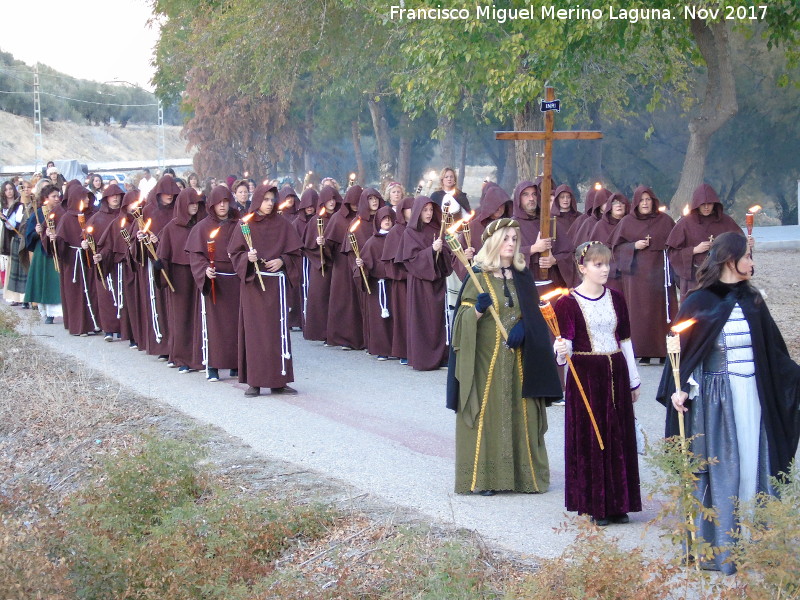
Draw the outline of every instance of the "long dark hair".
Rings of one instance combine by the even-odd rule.
[[[726,232],[716,237],[713,242],[705,260],[698,270],[696,276],[697,284],[694,290],[704,289],[709,287],[720,280],[725,265],[732,260],[735,270],[742,275],[746,275],[738,270],[738,261],[746,255],[750,250],[747,238],[740,232]]]

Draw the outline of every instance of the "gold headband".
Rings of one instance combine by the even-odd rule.
[[[594,245],[603,243],[595,240],[582,243],[576,250],[575,255],[576,261],[578,265],[583,265],[585,256],[589,248]]]
[[[505,217],[491,222],[484,231],[481,236],[482,244],[497,231],[507,227],[514,227],[518,229],[520,226],[517,220]]]

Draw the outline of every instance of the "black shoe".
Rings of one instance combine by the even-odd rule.
[[[54,317],[50,316],[47,316],[45,320],[45,324],[53,324],[54,322]]]
[[[25,309],[30,309],[30,303],[26,302],[23,302],[22,304],[22,308]]]
[[[630,522],[629,516],[624,513],[619,515],[613,515],[609,517],[610,522],[616,524],[626,524]]]
[[[660,359],[659,357],[659,362],[658,364],[663,366],[664,365],[666,361],[666,357],[661,357]]]
[[[231,378],[232,377],[238,377],[238,369],[231,369],[229,374]]]
[[[639,361],[639,364],[642,365],[650,365],[650,357],[641,357]]]
[[[220,380],[219,376],[218,369],[214,368],[208,368],[207,373],[207,380],[210,382],[217,382]]]
[[[607,518],[596,518],[592,517],[591,522],[595,525],[599,527],[604,527],[609,525],[609,519]]]
[[[159,355],[157,358],[157,360],[162,361],[167,361],[169,357],[168,355]]]
[[[250,386],[244,393],[244,395],[250,397],[255,396],[259,396],[260,394],[260,387]]]
[[[105,332],[104,335],[104,341],[108,342],[112,342],[113,340],[113,333],[109,332]]]
[[[274,394],[291,395],[295,395],[298,393],[297,390],[289,386],[284,386],[279,388],[270,388],[271,393]]]
[[[129,344],[129,348],[132,349],[138,349],[138,346],[134,340],[130,340]]]
[[[497,493],[493,490],[483,490],[477,493],[480,495],[483,496],[493,496]]]

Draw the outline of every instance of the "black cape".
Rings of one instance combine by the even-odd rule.
[[[685,383],[714,345],[734,306],[738,302],[749,325],[754,358],[757,388],[768,442],[771,475],[776,476],[781,472],[788,472],[790,463],[796,452],[800,435],[800,367],[791,359],[781,334],[760,294],[746,282],[731,284],[717,282],[706,288],[690,293],[682,305],[675,322],[694,317],[698,322],[681,334],[681,353],[680,380]],[[667,408],[666,437],[679,433],[677,412],[672,405],[671,396],[675,389],[671,366],[666,363],[656,399]],[[683,384],[683,390],[688,392],[689,384]]]
[[[513,280],[517,291],[525,332],[524,342],[522,347],[523,365],[523,377],[522,398],[542,398],[561,399],[563,395],[561,385],[556,366],[549,330],[539,307],[539,294],[532,275],[529,269],[518,271],[512,267]],[[455,375],[456,356],[451,343],[448,364],[446,407],[458,412],[460,384]],[[454,314],[458,311],[467,278],[465,277],[457,301]],[[479,267],[475,266],[472,271],[480,273]]]

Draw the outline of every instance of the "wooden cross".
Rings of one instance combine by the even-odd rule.
[[[544,140],[543,178],[540,193],[540,234],[542,239],[550,237],[550,201],[552,170],[552,146],[553,140],[586,140],[599,139],[603,137],[602,132],[596,131],[554,131],[554,116],[552,110],[545,110],[545,131],[495,131],[497,140]],[[555,93],[553,87],[545,87],[545,102],[555,102]],[[548,279],[548,269],[540,268],[540,279],[544,280]],[[549,256],[551,251],[545,251],[541,256]]]

